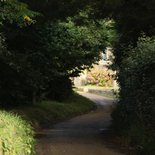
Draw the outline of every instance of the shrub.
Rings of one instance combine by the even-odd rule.
[[[26,122],[19,117],[9,113],[2,111],[0,111],[0,154],[11,155],[30,155],[34,154],[34,144],[35,142],[33,138],[33,132],[31,126]]]
[[[92,71],[88,72],[87,79],[87,84],[100,86],[103,87],[112,87],[113,85],[113,75],[110,71],[106,70],[94,70],[96,71]]]
[[[45,91],[47,91],[46,94],[46,98],[49,99],[54,100],[61,101],[69,97],[72,93],[72,85],[71,81],[68,76],[58,76],[56,77],[48,83],[48,89]]]
[[[144,155],[151,155],[155,154],[155,124],[154,126],[155,118],[155,61],[155,39],[153,38],[144,37],[139,39],[137,43],[137,47],[133,48],[129,47],[130,56],[126,59],[124,61],[119,74],[119,80],[121,88],[120,93],[120,100],[118,105],[116,109],[112,114],[114,127],[117,132],[122,135],[128,137],[130,145],[134,147],[137,154]]]

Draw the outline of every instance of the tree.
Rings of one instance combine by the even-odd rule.
[[[113,22],[108,20],[99,20],[94,21],[89,18],[89,12],[82,11],[77,15],[73,17],[68,17],[65,22],[59,20],[55,22],[50,22],[45,25],[41,32],[41,40],[44,45],[40,50],[46,53],[47,59],[50,65],[49,67],[45,67],[51,69],[51,74],[46,75],[50,81],[48,82],[51,84],[47,84],[48,88],[48,92],[53,96],[60,99],[60,90],[66,91],[70,91],[71,87],[71,82],[66,82],[66,87],[68,83],[68,89],[64,90],[65,86],[65,82],[62,86],[58,84],[56,86],[56,81],[60,78],[63,84],[63,76],[65,81],[69,80],[70,77],[78,76],[81,71],[85,69],[90,67],[91,65],[99,60],[99,53],[105,49],[110,43],[113,39],[111,36],[112,32],[114,35]],[[56,88],[54,91],[52,87]]]
[[[13,25],[14,28],[15,26],[17,31],[18,30],[33,23],[34,21],[35,20],[31,19],[39,14],[28,9],[27,5],[18,1],[14,0],[9,0],[7,1],[1,1],[0,4],[0,12],[1,32],[1,40],[0,65],[1,70],[0,81],[0,103],[4,105],[4,104],[8,103],[13,100],[15,102],[17,102],[17,98],[20,98],[25,99],[23,96],[19,91],[24,90],[20,86],[24,85],[25,84],[19,73],[20,67],[16,65],[15,61],[19,60],[15,60],[15,56],[13,51],[8,48],[7,39],[8,39],[4,31],[4,29],[8,29],[8,25]],[[10,35],[11,38],[15,37]]]
[[[16,0],[7,0],[5,1],[1,1],[0,4],[0,22],[2,26],[5,23],[11,23],[18,24],[16,25],[23,27],[21,26],[26,26],[28,24],[32,24],[30,23],[34,22],[32,18],[36,17],[38,14],[39,13],[29,10],[27,5],[24,3],[22,3]]]
[[[10,77],[12,76],[11,80],[7,77],[5,83],[8,83],[8,88],[3,88],[4,91],[3,95],[7,100],[7,104],[9,101],[15,101],[15,103],[19,103],[24,102],[29,103],[36,102],[36,100],[45,97],[49,97],[53,99],[60,99],[68,96],[71,92],[71,85],[70,76],[76,76],[83,70],[88,67],[99,59],[99,52],[105,48],[110,41],[112,37],[110,36],[111,32],[113,33],[112,23],[106,20],[97,21],[99,20],[94,21],[91,17],[89,8],[83,11],[72,17],[62,18],[61,15],[57,19],[49,18],[49,16],[47,21],[45,15],[37,19],[37,23],[27,26],[19,28],[19,26],[13,23],[5,23],[5,26],[3,26],[3,32],[5,36],[7,48],[9,52],[5,59],[13,73]],[[64,84],[60,86],[60,80]],[[7,95],[5,97],[4,93]]]
[[[140,36],[141,38],[142,33],[146,33],[144,34],[148,36],[153,36],[155,35],[155,31],[154,26],[155,28],[155,21],[153,20],[155,17],[155,13],[154,15],[155,9],[155,1],[151,0],[150,1],[144,0],[127,0],[129,1],[123,0],[116,0],[115,3],[115,5],[112,3],[113,1],[108,2],[108,7],[109,5],[111,17],[115,20],[117,29],[118,32],[120,37],[116,46],[115,54],[116,58],[116,61],[117,65],[121,65],[121,61],[125,58],[123,57],[127,57],[131,54],[124,51],[124,47],[128,46],[129,44],[133,44],[131,45],[136,46],[137,41]]]
[[[113,125],[118,133],[122,136],[126,136],[129,141],[129,145],[133,145],[135,151],[141,154],[148,154],[150,155],[155,153],[154,145],[155,135],[154,131],[155,131],[154,125],[155,117],[155,106],[154,102],[155,98],[154,96],[155,92],[155,79],[154,81],[155,75],[155,38],[143,37],[138,40],[136,47],[132,47],[128,48],[128,52],[130,52],[130,56],[123,60],[123,64],[124,68],[122,68],[119,74],[120,79],[119,81],[121,86],[120,93],[120,99],[117,107],[113,113],[112,117],[113,119]]]
[[[155,16],[155,1],[151,0],[150,1],[142,0],[143,1],[137,0],[118,0],[112,1],[100,0],[96,2],[98,3],[96,12],[101,18],[107,15],[114,19],[116,23],[116,28],[119,36],[118,40],[114,46],[115,63],[115,67],[117,68],[118,81],[120,86],[119,101],[115,111],[112,113],[113,119],[113,126],[119,135],[129,139],[129,144],[134,148],[137,154],[141,154],[148,155],[154,154],[154,139],[155,134],[154,133],[155,129],[153,123],[155,118],[154,114],[154,92],[155,94],[154,85],[155,81],[154,80],[154,46],[155,24],[154,20]],[[142,37],[139,41],[139,37],[145,35],[150,37]]]

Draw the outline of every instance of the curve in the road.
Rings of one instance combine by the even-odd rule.
[[[88,114],[82,115],[65,122],[59,123],[55,125],[50,129],[44,130],[43,133],[43,137],[38,138],[37,150],[37,154],[40,155],[123,155],[123,153],[121,153],[111,148],[106,145],[105,144],[106,139],[102,136],[102,134],[107,128],[110,124],[110,110],[112,105],[113,107],[113,100],[96,95],[86,93],[82,93],[80,94],[84,96],[95,102],[98,106],[97,110],[93,111]]]

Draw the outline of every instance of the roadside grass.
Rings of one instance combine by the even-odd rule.
[[[79,115],[86,113],[96,108],[96,106],[93,102],[86,98],[82,96],[75,93],[70,97],[70,98],[62,102],[50,101],[43,101],[32,106],[21,106],[12,110],[11,111],[21,116],[26,120],[30,122],[35,129],[39,129],[41,127],[48,127],[53,124],[57,122],[65,120],[73,117]]]
[[[0,110],[0,155],[33,155],[35,154],[34,145],[35,147],[34,133],[32,127],[25,121],[20,117],[9,112],[4,111]]]

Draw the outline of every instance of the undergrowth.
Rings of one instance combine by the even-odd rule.
[[[86,113],[92,110],[96,107],[94,103],[88,99],[77,94],[74,94],[71,96],[66,100],[62,102],[52,101],[43,101],[32,106],[31,107],[27,106],[21,106],[17,108],[12,110],[13,112],[18,114],[22,116],[25,119],[31,122],[32,126],[33,126],[36,128],[43,127],[47,127],[54,123],[64,120],[68,119],[75,116]]]

